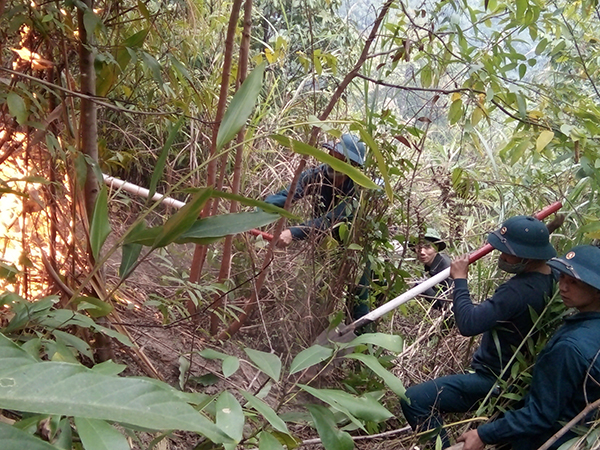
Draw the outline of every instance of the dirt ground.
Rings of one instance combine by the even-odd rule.
[[[268,382],[267,378],[250,363],[242,348],[248,347],[264,351],[274,351],[287,366],[302,346],[283,342],[277,336],[283,332],[271,323],[277,320],[272,314],[280,313],[267,305],[262,316],[257,312],[232,340],[218,342],[207,334],[210,318],[206,312],[201,312],[191,320],[178,313],[164,326],[164,315],[157,307],[147,304],[151,294],[159,294],[168,299],[174,287],[165,285],[159,262],[164,259],[164,255],[142,265],[137,272],[118,292],[122,302],[116,310],[116,323],[124,328],[140,350],[135,351],[119,346],[114,358],[128,367],[124,374],[152,376],[163,380],[171,385],[188,391],[214,395],[225,389],[257,392]],[[448,326],[440,312],[428,310],[428,304],[419,304],[407,313],[396,313],[390,322],[381,325],[379,331],[401,334],[406,340],[405,352],[393,358],[393,371],[407,386],[447,373],[455,372],[468,361],[472,342],[458,335],[454,328]],[[374,433],[380,438],[365,437],[355,441],[356,449],[397,449],[414,447],[415,441],[399,411],[397,400],[393,395],[385,402],[398,418],[390,420]],[[239,370],[226,380],[222,374],[220,361],[206,359],[196,354],[207,347],[239,358],[241,362]],[[354,369],[346,363],[314,381],[314,386],[322,388],[340,388]],[[175,432],[163,441],[161,450],[192,450],[201,439],[190,433]],[[287,423],[295,436],[304,442],[303,449],[319,449],[317,432],[304,423]],[[286,404],[279,412],[297,413],[305,411],[301,404],[315,401],[302,392],[294,401]],[[268,398],[274,407],[293,380],[289,379],[278,386],[272,386]],[[178,252],[176,264],[186,266],[193,250],[191,246]],[[186,360],[190,367],[186,373],[181,373],[182,359]],[[296,330],[290,329],[288,340]],[[269,328],[273,332],[266,338]],[[155,436],[147,436],[146,442]]]

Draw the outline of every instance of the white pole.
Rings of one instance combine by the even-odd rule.
[[[127,192],[132,194],[148,198],[149,194],[149,190],[129,182],[128,182],[103,174],[104,181],[107,186],[118,189],[122,189]],[[163,195],[161,194],[155,193],[151,200],[160,202],[178,209],[182,208],[185,204],[185,203]]]

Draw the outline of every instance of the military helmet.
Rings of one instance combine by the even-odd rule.
[[[440,233],[436,229],[428,227],[422,239],[431,243],[435,245],[438,251],[444,250],[447,246],[441,237]],[[414,251],[416,246],[419,241],[420,241],[419,237],[414,237],[410,239],[408,246]]]
[[[556,256],[556,252],[549,240],[549,232],[545,224],[539,220],[533,217],[520,215],[511,218],[505,221],[499,229],[490,233],[488,237],[488,242],[496,249],[504,253],[519,257],[528,259],[547,260]]]
[[[350,161],[361,166],[363,166],[365,162],[366,148],[364,143],[360,141],[357,136],[350,134],[343,134],[337,143],[332,143],[330,142],[323,144],[323,147],[341,154],[345,156]]]
[[[556,257],[547,262],[548,265],[562,273],[569,275],[595,288],[600,290],[600,248],[590,245],[581,245],[573,248],[562,257]]]
[[[436,245],[438,251],[442,251],[446,248],[446,244],[442,239],[441,235],[440,234],[436,229],[432,228],[427,228],[425,235],[422,237],[426,240]]]

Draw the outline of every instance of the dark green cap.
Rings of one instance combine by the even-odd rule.
[[[547,260],[556,256],[556,252],[549,240],[549,232],[545,224],[536,218],[529,216],[516,216],[507,220],[502,224],[501,228],[489,234],[488,241],[494,248],[504,253],[527,259]]]
[[[572,248],[568,253],[562,257],[552,258],[547,264],[560,272],[573,277],[595,288],[600,290],[600,248],[590,245],[584,245]]]

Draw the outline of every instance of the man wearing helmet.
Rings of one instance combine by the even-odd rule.
[[[329,165],[323,164],[315,168],[306,170],[301,174],[292,200],[294,202],[307,196],[313,196],[313,218],[297,226],[291,227],[282,232],[277,245],[281,247],[286,247],[294,240],[302,240],[307,238],[312,230],[317,231],[324,231],[329,229],[337,223],[347,219],[353,214],[352,201],[355,194],[355,183],[347,175],[334,171]],[[331,155],[341,160],[360,167],[364,166],[366,147],[356,136],[344,133],[338,143],[326,143],[322,146],[330,151]],[[268,196],[264,201],[283,208],[289,193],[289,187],[279,192]]]
[[[537,219],[527,216],[516,216],[505,221],[501,228],[488,235],[488,242],[501,253],[498,260],[498,268],[515,275],[497,288],[493,296],[479,304],[474,304],[471,299],[467,283],[468,267],[468,254],[458,258],[451,263],[450,276],[454,279],[453,310],[457,327],[463,336],[474,336],[482,334],[481,342],[473,357],[472,364],[473,372],[442,377],[411,387],[405,393],[410,402],[401,401],[403,412],[413,429],[428,430],[443,426],[442,413],[469,411],[494,388],[499,379],[506,378],[510,373],[509,360],[533,327],[530,309],[539,315],[544,308],[547,299],[552,295],[555,279],[545,261],[557,255],[549,240],[548,228]],[[446,431],[442,429],[440,435],[444,448],[450,445]]]
[[[409,246],[415,251],[418,260],[423,264],[425,270],[429,276],[434,276],[450,267],[451,263],[451,258],[441,252],[446,248],[446,244],[442,239],[439,233],[434,228],[427,228],[423,237],[417,244]],[[449,294],[452,287],[452,281],[447,279],[435,286],[430,288],[423,292],[422,296],[433,302],[433,307],[437,309],[442,309]]]
[[[464,450],[482,450],[485,444],[510,443],[515,450],[538,449],[555,435],[555,441],[547,448],[556,449],[569,440],[578,436],[572,428],[592,419],[593,412],[583,415],[571,423],[587,406],[600,399],[600,301],[600,248],[589,245],[574,247],[564,257],[551,259],[547,264],[560,273],[559,290],[566,308],[577,308],[577,313],[566,318],[564,324],[554,335],[537,358],[529,391],[524,400],[524,406],[517,410],[508,412],[501,418],[461,435],[458,440],[465,443]],[[568,422],[570,427],[562,428]]]
[[[332,230],[335,224],[352,219],[355,211],[355,197],[356,191],[354,181],[345,174],[337,172],[325,163],[315,168],[306,170],[301,174],[292,200],[293,202],[308,196],[312,196],[313,212],[313,218],[297,226],[289,227],[282,232],[277,243],[278,247],[286,247],[294,240],[303,240],[309,237],[312,232],[326,232]],[[333,156],[340,160],[359,167],[363,166],[365,162],[366,147],[357,136],[350,134],[343,134],[338,142],[329,142],[322,145]],[[357,298],[352,300],[351,311],[353,319],[358,319],[369,312],[369,288],[371,277],[371,271],[368,263],[353,294]],[[264,201],[283,208],[289,193],[289,187],[279,192],[268,196]]]

